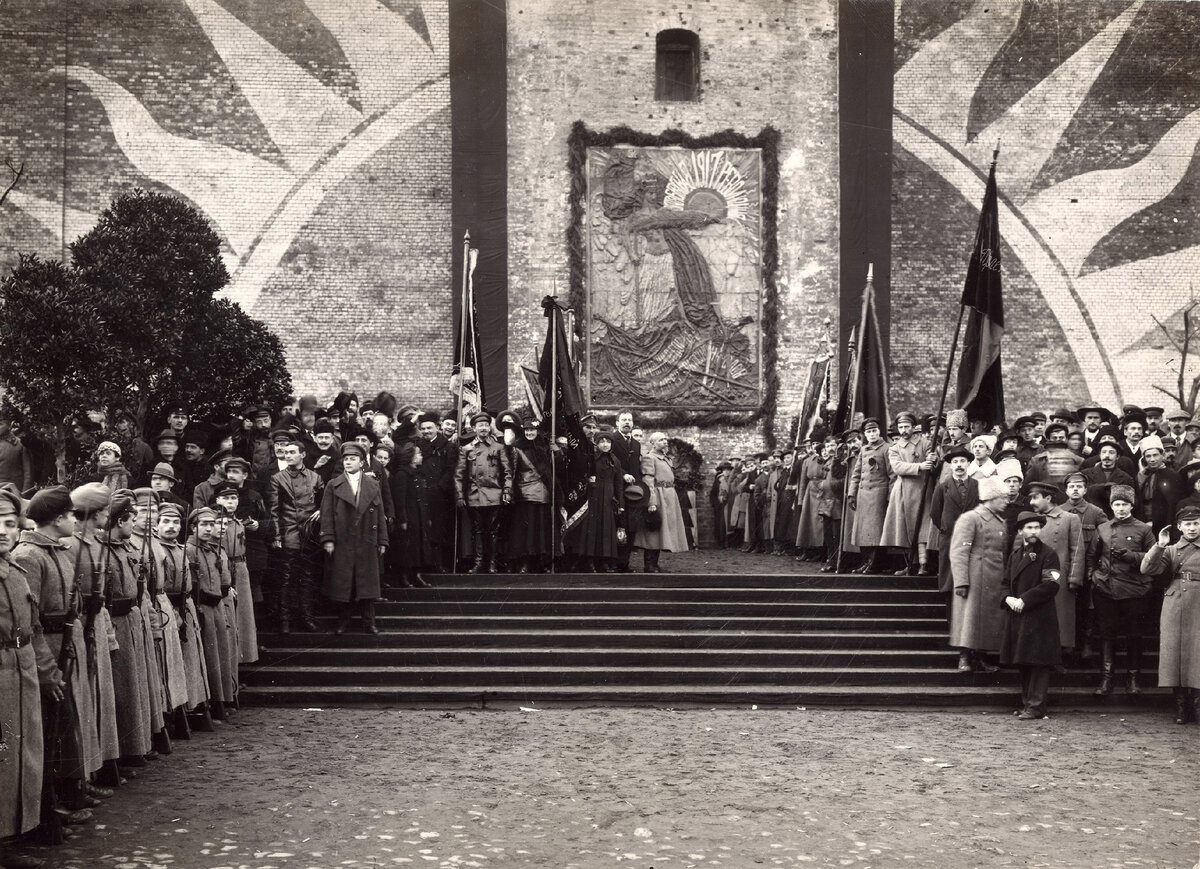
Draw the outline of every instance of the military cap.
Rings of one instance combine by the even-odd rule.
[[[0,515],[14,515],[21,516],[24,510],[25,502],[22,498],[19,491],[14,484],[6,482],[0,485]]]
[[[490,414],[485,411],[481,411],[472,415],[470,419],[470,424],[473,426],[482,421],[491,422],[492,418]]]
[[[98,511],[109,505],[113,492],[102,483],[92,482],[81,485],[70,492],[71,498],[75,510],[88,514]]]
[[[1028,522],[1037,522],[1040,526],[1044,527],[1048,521],[1045,515],[1032,511],[1027,510],[1021,512],[1018,517],[1016,525],[1018,530],[1025,526]]]
[[[65,513],[74,509],[69,490],[64,486],[56,486],[43,489],[34,494],[28,503],[26,514],[27,518],[39,525],[46,523]]]
[[[208,464],[213,465],[225,462],[233,457],[232,451],[228,449],[219,449],[211,454],[208,459]]]
[[[234,456],[225,461],[225,469],[227,470],[234,467],[239,467],[249,474],[251,470],[251,465],[247,460],[239,456]]]
[[[914,425],[917,423],[917,417],[911,412],[907,411],[903,411],[896,414],[893,421],[893,425],[897,426],[904,421]]]
[[[1052,483],[1045,481],[1031,481],[1025,485],[1026,493],[1031,495],[1037,493],[1049,496],[1052,500],[1058,498],[1062,498],[1064,494],[1062,489]]]
[[[1069,426],[1065,423],[1055,422],[1046,426],[1044,433],[1047,437],[1052,431],[1061,431],[1065,434],[1069,434],[1070,430]]]
[[[1086,485],[1087,483],[1087,477],[1081,472],[1076,471],[1069,474],[1065,477],[1063,482],[1064,488],[1074,480],[1078,480],[1082,482]]]
[[[159,506],[158,515],[160,519],[165,515],[172,514],[176,515],[182,522],[186,517],[184,508],[180,505],[172,501],[164,501]]]
[[[153,503],[157,504],[161,499],[161,493],[149,487],[140,487],[132,491],[133,500],[135,504],[149,503]]]
[[[134,495],[132,491],[126,488],[116,490],[113,494],[110,502],[107,526],[110,529],[114,527],[128,514],[134,503]]]
[[[1138,414],[1142,413],[1142,409],[1140,406],[1133,404],[1124,404],[1122,407],[1122,415],[1127,416],[1131,414]]]
[[[358,455],[365,463],[367,460],[367,451],[359,444],[353,441],[349,441],[341,445],[341,455],[344,457],[350,455]]]
[[[590,412],[581,416],[581,424],[590,422],[594,424],[597,423],[597,418],[595,414]]]
[[[1147,406],[1142,408],[1142,412],[1146,415],[1156,415],[1162,417],[1165,412],[1164,408],[1155,406]]]
[[[188,518],[188,524],[193,525],[202,520],[215,520],[217,516],[216,512],[211,507],[203,506],[192,510]]]
[[[276,444],[280,443],[289,444],[296,443],[297,439],[290,429],[284,428],[276,428],[270,432],[270,440]],[[314,431],[317,429],[314,426]]]
[[[210,505],[216,502],[220,497],[232,494],[240,497],[241,492],[239,487],[229,481],[224,481],[215,486],[210,497]]]
[[[1041,411],[1036,411],[1029,415],[1036,422],[1040,422],[1044,423],[1047,422],[1048,418],[1047,414]]]
[[[259,413],[259,406],[252,404],[245,407],[242,411],[241,416],[246,419],[252,419]]]
[[[166,412],[167,415],[178,414],[190,416],[190,407],[185,402],[177,401],[168,405]]]
[[[272,416],[271,410],[266,407],[260,407],[255,409],[255,411],[249,418],[264,418],[270,419]]]
[[[881,429],[882,427],[878,418],[872,417],[867,417],[863,420],[861,428],[864,432],[870,428]]]
[[[1032,427],[1036,426],[1037,421],[1033,415],[1026,415],[1018,418],[1013,424],[1013,430],[1019,432],[1022,428],[1027,426]]]
[[[1198,519],[1200,519],[1200,508],[1193,505],[1188,505],[1179,510],[1176,515],[1176,523],[1180,522]]]

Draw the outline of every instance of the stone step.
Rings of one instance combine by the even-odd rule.
[[[409,614],[381,616],[376,620],[382,631],[436,630],[447,631],[489,629],[564,630],[628,630],[726,632],[788,631],[793,632],[817,631],[824,632],[859,631],[886,632],[937,631],[946,629],[945,617],[887,617],[882,614],[866,617],[825,612],[821,614],[803,617],[796,615],[747,616],[728,613],[705,615],[590,614],[577,612],[571,615],[514,613],[489,610],[473,614]],[[316,620],[325,630],[330,631],[337,620],[332,617],[321,617]]]
[[[293,685],[315,687],[348,684],[404,686],[523,685],[533,687],[607,685],[689,685],[715,687],[743,684],[773,684],[781,686],[840,685],[886,686],[896,688],[973,685],[1002,685],[1016,682],[1016,672],[1002,670],[992,674],[959,673],[956,669],[917,668],[908,666],[762,666],[746,667],[713,665],[688,667],[664,665],[650,666],[488,665],[358,666],[257,666],[243,670],[242,681],[251,686]],[[1071,670],[1056,677],[1056,685],[1094,688],[1098,678],[1093,671]]]
[[[847,617],[909,619],[928,619],[946,615],[943,602],[919,603],[891,602],[885,599],[868,601],[799,601],[789,600],[739,601],[711,601],[541,600],[457,600],[415,599],[403,602],[384,602],[376,605],[376,615],[385,617],[400,615],[533,615],[575,617],[598,616],[633,616],[645,618],[665,616],[718,617]]]
[[[774,588],[787,589],[809,587],[884,589],[937,589],[937,578],[930,576],[896,576],[889,574],[862,575],[856,574],[825,574],[797,565],[798,573],[756,574],[699,574],[673,573],[647,574],[640,573],[614,574],[569,573],[549,574],[420,574],[433,588],[503,588],[508,589],[574,586],[581,587],[623,587],[692,589],[711,588]],[[410,589],[386,589],[385,594],[406,594]],[[781,558],[781,566],[787,562]]]
[[[747,587],[649,588],[628,585],[596,586],[547,585],[534,587],[508,588],[464,586],[397,590],[389,589],[388,596],[376,605],[382,610],[397,606],[426,605],[436,603],[501,603],[505,604],[586,603],[686,604],[749,603],[906,603],[944,606],[944,599],[935,589],[843,588],[817,586],[796,588]]]
[[[1020,706],[1016,674],[1009,674],[1009,682],[1003,685],[918,686],[893,687],[832,685],[793,687],[774,684],[742,684],[723,686],[698,686],[686,684],[562,686],[529,686],[522,683],[449,686],[386,686],[351,683],[320,687],[298,686],[248,687],[240,693],[245,705],[336,706],[361,704],[377,706],[431,706],[441,708],[529,707],[629,705],[653,707],[711,705],[867,708],[879,707],[996,709],[1005,715]],[[1117,692],[1105,698],[1095,698],[1090,689],[1052,684],[1049,694],[1050,715],[1069,710],[1084,710],[1124,715],[1151,710],[1160,715],[1172,703],[1169,689],[1149,689],[1136,698]]]

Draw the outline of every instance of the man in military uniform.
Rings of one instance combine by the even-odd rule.
[[[460,509],[465,508],[470,519],[474,561],[469,573],[497,573],[498,542],[502,509],[511,502],[512,473],[508,452],[500,441],[493,434],[491,416],[484,411],[472,416],[471,423],[475,431],[475,438],[461,448],[457,462],[455,477],[456,504]]]
[[[878,571],[878,556],[889,499],[889,488],[894,475],[888,461],[888,443],[883,439],[879,419],[868,418],[863,421],[862,430],[864,441],[852,471],[848,496],[848,508],[854,512],[854,525],[849,541],[863,552],[863,564],[856,572],[866,574]]]
[[[916,418],[912,413],[902,412],[896,416],[895,425],[899,438],[888,447],[888,466],[893,476],[879,545],[899,549],[906,559],[917,532],[917,517],[924,494],[926,480],[934,466],[936,458],[929,438],[915,431]],[[909,572],[909,566],[898,572],[903,575]]]
[[[295,618],[304,631],[315,632],[319,628],[314,620],[318,577],[321,564],[321,553],[308,520],[318,508],[323,485],[317,473],[305,467],[303,445],[290,435],[282,451],[287,467],[272,476],[268,502],[273,512],[272,521],[278,532],[271,544],[282,556],[279,562],[279,590],[274,604],[280,633],[290,633]]]

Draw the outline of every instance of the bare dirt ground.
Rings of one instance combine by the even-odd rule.
[[[245,709],[213,734],[198,734],[117,792],[60,849],[36,851],[58,867],[142,869],[146,867],[338,867],[342,866],[533,867],[840,866],[1193,867],[1200,853],[1198,800],[1200,726],[1177,727],[1165,713],[1119,716],[1068,712],[1037,723],[979,711],[844,711],[726,708],[573,708],[469,710],[358,709]]]

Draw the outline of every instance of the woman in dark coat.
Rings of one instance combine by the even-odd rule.
[[[1045,515],[1025,510],[1017,519],[1019,543],[1008,555],[1005,567],[1005,596],[1001,605],[1007,610],[1007,623],[1001,645],[1000,664],[1018,667],[1021,673],[1023,708],[1018,717],[1023,720],[1044,718],[1050,672],[1061,663],[1057,612],[1053,601],[1060,590],[1061,578],[1059,560],[1054,550],[1042,543],[1038,537],[1047,520]]]
[[[374,601],[380,597],[380,557],[387,549],[387,532],[382,494],[378,480],[362,471],[368,454],[361,445],[352,442],[341,445],[344,471],[325,487],[320,508],[321,542],[327,555],[322,592],[329,600],[342,606],[336,633],[342,633],[348,628],[355,605],[363,620],[365,631],[378,634],[374,619]]]
[[[546,569],[557,538],[555,526],[553,487],[555,479],[550,449],[539,437],[538,421],[531,418],[523,423],[523,436],[510,447],[510,459],[513,477],[512,502],[508,508],[506,554],[510,569],[520,573],[542,572]],[[516,422],[503,419],[499,424],[503,430]]]
[[[618,562],[618,530],[624,527],[623,509],[624,473],[623,468],[611,450],[613,430],[606,427],[599,432],[596,437],[593,467],[589,482],[588,510],[581,524],[581,532],[576,542],[578,549],[577,553],[584,562],[583,570],[589,566],[593,572],[615,572]]]
[[[428,585],[418,575],[418,571],[436,570],[441,562],[440,548],[433,530],[434,492],[429,479],[422,471],[423,453],[414,442],[407,441],[399,444],[391,469],[389,480],[396,517],[396,548],[394,555],[400,585],[406,587],[424,587]]]

